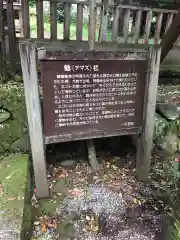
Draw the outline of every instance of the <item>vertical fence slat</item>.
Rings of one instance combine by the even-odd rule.
[[[29,38],[30,36],[30,26],[29,11],[29,1],[27,0],[22,0],[22,8],[23,24],[23,34],[25,38]]]
[[[3,9],[3,0],[0,0],[0,79],[1,77],[0,82],[4,80],[6,76],[6,67],[5,69],[6,63],[6,56],[5,45],[4,30],[4,26]]]
[[[137,43],[139,38],[140,29],[142,16],[142,11],[138,10],[136,13],[135,22],[134,37],[134,42]]]
[[[173,15],[175,14],[171,13],[169,14],[168,15],[168,16],[166,24],[165,33],[166,33],[172,23],[173,19]]]
[[[71,21],[70,16],[71,4],[69,3],[65,3],[64,6],[64,40],[69,40],[70,38],[70,19]]]
[[[13,4],[13,0],[8,0],[7,3],[7,15],[8,31],[8,36],[9,46],[9,50],[11,66],[11,70],[15,73],[16,69],[16,59],[17,55],[16,48],[16,39],[15,26],[14,17]]]
[[[88,34],[89,48],[90,50],[94,50],[95,48],[95,42],[96,26],[96,0],[91,0],[90,4],[89,17],[89,30],[88,28],[89,32]]]
[[[51,39],[56,40],[57,38],[57,2],[50,2],[50,8],[51,24]]]
[[[119,8],[116,8],[114,12],[114,16],[112,30],[112,41],[115,42],[116,42],[118,36],[119,28],[119,16],[120,12]]]
[[[129,25],[130,13],[130,9],[125,9],[124,18],[123,34],[124,42],[126,43],[128,39],[129,29]]]
[[[164,12],[162,12],[158,14],[156,26],[156,30],[154,40],[155,38],[155,44],[157,44],[160,38],[160,34],[162,25],[163,13]]]
[[[107,1],[105,0],[106,1],[102,1],[101,12],[101,18],[100,27],[99,36],[98,40],[101,41],[105,41],[107,40],[108,26],[108,8]]]
[[[37,36],[38,38],[42,38],[43,40],[44,36],[44,27],[43,12],[43,1],[41,0],[36,0],[36,8],[37,24]]]
[[[146,20],[145,29],[145,33],[144,40],[147,41],[149,40],[151,28],[152,16],[152,11],[148,11],[150,12],[147,12]]]
[[[76,31],[76,40],[80,41],[82,40],[82,36],[83,22],[83,6],[82,4],[78,4],[77,7],[77,16]]]

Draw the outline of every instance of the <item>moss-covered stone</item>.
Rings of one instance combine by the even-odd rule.
[[[11,118],[4,123],[0,124],[0,154],[6,151],[11,151],[11,147],[12,143],[22,136],[26,130],[27,128],[27,121],[26,110],[24,94],[24,89],[22,84],[2,84],[4,85],[0,85],[0,108],[3,108],[9,110],[7,111],[11,113]]]
[[[0,162],[0,218],[1,234],[3,234],[3,231],[14,232],[16,233],[16,239],[20,239],[20,234],[22,230],[24,214],[24,203],[26,199],[26,195],[28,178],[28,155],[12,155],[5,158]]]

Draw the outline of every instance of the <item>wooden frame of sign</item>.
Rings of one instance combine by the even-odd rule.
[[[67,141],[81,139],[87,139],[87,145],[91,167],[97,170],[99,166],[97,162],[93,139],[98,137],[115,136],[129,134],[138,136],[136,167],[136,175],[139,180],[147,180],[150,167],[156,98],[161,50],[159,46],[136,46],[124,45],[121,47],[115,43],[95,43],[95,11],[96,5],[95,0],[91,0],[89,19],[89,43],[75,41],[65,42],[59,42],[59,47],[58,52],[49,51],[45,49],[38,52],[41,66],[43,89],[43,103],[44,117],[42,118],[41,114],[42,110],[40,104],[36,58],[36,45],[30,42],[20,43],[20,53],[24,84],[30,138],[37,194],[39,198],[49,197],[49,188],[47,179],[46,168],[45,145],[49,143]],[[67,90],[73,90],[69,88],[81,88],[85,76],[88,80],[87,85],[90,78],[90,88],[86,90],[87,86],[83,86],[83,92],[74,96],[71,91],[66,95],[71,94],[71,102],[58,97],[64,94],[64,83],[68,86]],[[62,100],[64,104],[71,104],[77,96],[83,99],[78,108],[78,111],[71,111],[70,116],[73,120],[64,121],[65,115],[69,113],[69,108],[62,106]],[[96,98],[88,107],[91,112],[95,102],[95,114],[91,114],[91,122],[87,111],[85,111],[88,117],[88,124],[81,114],[82,106],[87,101],[91,102],[91,98]],[[79,79],[79,76],[83,74],[83,65],[88,65],[90,70],[86,75]],[[103,90],[109,98],[107,100],[95,96]],[[52,101],[56,105],[50,105],[50,115],[46,110],[47,103]],[[66,82],[61,81],[61,76],[65,76],[66,69],[68,72]],[[127,105],[131,103],[131,108],[127,111]],[[132,104],[136,104],[134,112],[132,110]],[[129,122],[124,121],[125,117],[132,120]],[[50,94],[45,93],[48,86]],[[128,85],[122,85],[127,79]],[[137,89],[134,89],[134,85],[137,81]],[[71,70],[75,71],[77,67],[77,72],[69,73]],[[52,88],[58,91],[53,94]],[[77,108],[74,104],[70,109]],[[78,62],[77,66],[71,62]],[[107,86],[102,85],[107,81]],[[116,85],[116,91],[112,85]],[[53,107],[59,105],[59,109]],[[56,120],[55,115],[60,117]],[[122,108],[124,103],[126,109]],[[117,69],[121,69],[120,73]],[[51,66],[53,70],[51,73]],[[63,112],[65,108],[67,111]]]
[[[42,110],[40,104],[36,59],[36,49],[34,43],[22,43],[20,46],[20,52],[24,83],[26,103],[30,136],[35,178],[37,192],[37,196],[41,198],[49,196],[49,191],[46,173],[45,144],[56,142],[60,142],[81,139],[88,139],[87,142],[89,154],[89,157],[92,168],[98,169],[93,141],[94,138],[130,134],[130,135],[134,134],[138,136],[136,168],[136,175],[139,180],[147,180],[150,164],[155,110],[160,58],[161,51],[159,47],[151,47],[148,49],[143,50],[133,49],[129,50],[124,48],[122,49],[115,49],[108,53],[104,51],[105,45],[102,44],[103,50],[99,49],[95,51],[86,51],[86,60],[82,59],[82,52],[71,51],[68,47],[68,54],[62,51],[56,52],[42,50],[38,53],[40,61],[43,61],[42,70],[42,79],[44,88],[48,88],[47,79],[43,75],[43,69],[46,69],[45,75],[46,75],[49,81],[48,82],[58,81],[54,75],[50,73],[51,71],[47,69],[48,63],[51,69],[55,63],[55,65],[65,62],[68,63],[69,53],[71,56],[71,61],[78,62],[78,67],[83,62],[94,63],[98,62],[99,66],[103,68],[99,62],[106,62],[105,67],[107,70],[107,61],[109,61],[109,67],[111,61],[115,65],[113,61],[124,63],[123,61],[129,62],[135,69],[137,64],[133,64],[133,61],[147,62],[147,68],[144,72],[146,75],[144,81],[143,77],[139,78],[141,85],[145,84],[144,88],[143,95],[139,91],[137,101],[139,101],[138,109],[142,105],[141,117],[134,116],[137,122],[136,126],[125,126],[123,120],[122,122],[119,117],[119,123],[123,123],[121,127],[116,128],[118,119],[112,120],[116,122],[115,128],[110,127],[112,131],[109,132],[106,124],[106,130],[98,132],[98,127],[97,129],[97,133],[93,135],[92,132],[84,130],[82,131],[84,135],[81,135],[81,131],[78,130],[80,138],[75,130],[75,135],[67,133],[68,125],[66,125],[65,132],[61,133],[62,128],[60,126],[58,134],[54,134],[53,130],[53,136],[44,133],[44,127],[48,132],[48,126],[45,125],[49,122],[45,118],[49,119],[51,115],[53,120],[54,120],[52,111],[49,116],[42,118],[41,114]],[[47,96],[43,96],[43,101],[48,101],[53,98],[47,94]],[[118,81],[124,80],[122,74]],[[141,64],[139,70],[142,70],[143,64]],[[66,49],[63,44],[61,49]],[[103,121],[109,121],[102,118],[100,119]],[[57,75],[56,68],[54,68],[56,75]],[[142,100],[143,98],[143,104],[140,104]],[[72,59],[73,55],[76,60]],[[131,96],[130,101],[134,98]],[[58,74],[62,72],[60,69]],[[51,80],[48,76],[52,76]],[[109,77],[113,79],[113,75]],[[123,98],[121,95],[119,99]],[[76,128],[79,126],[72,126]],[[102,59],[97,61],[96,59]],[[120,115],[124,117],[126,115]],[[131,75],[130,82],[132,79]]]

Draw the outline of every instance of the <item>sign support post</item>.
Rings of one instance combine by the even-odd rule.
[[[142,130],[138,140],[137,152],[136,163],[136,175],[138,179],[139,180],[143,181],[148,180],[148,176],[150,168],[150,164],[152,147],[153,141],[154,119],[156,103],[157,89],[158,86],[159,70],[161,52],[161,48],[159,46],[155,46],[150,48],[149,64],[148,68],[146,85],[145,90],[146,91],[144,101],[143,119],[142,126]]]
[[[43,132],[42,124],[41,111],[39,94],[38,83],[37,69],[36,62],[36,53],[35,46],[31,43],[27,43],[25,44],[20,44],[20,48],[21,64],[22,68],[24,85],[25,93],[26,104],[30,139],[31,147],[33,162],[34,171],[36,187],[36,193],[38,198],[42,198],[49,197],[49,190],[46,171],[46,167],[45,152]]]

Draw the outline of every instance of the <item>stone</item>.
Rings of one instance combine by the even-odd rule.
[[[171,121],[178,119],[180,115],[179,111],[176,105],[172,104],[167,104],[161,103],[163,104],[157,104],[156,107],[156,111],[160,114],[165,118],[168,120],[172,120]]]
[[[154,130],[153,139],[156,143],[156,141],[160,141],[165,135],[166,134],[165,131],[166,128],[169,123],[168,121],[158,114],[156,112],[155,114],[154,121],[155,119],[154,126]]]
[[[26,107],[25,103],[24,94],[24,89],[23,84],[17,83],[19,84],[5,84],[1,85],[0,90],[0,106],[5,110],[7,109],[6,115],[6,119],[9,115],[7,112],[8,112],[12,114],[12,116],[9,120],[4,122],[5,123],[0,124],[0,154],[4,152],[9,151],[13,142],[20,138],[24,133],[24,129],[28,127],[27,120]]]
[[[16,151],[25,152],[30,151],[30,139],[28,133],[25,134],[14,142],[12,143],[11,148],[12,150]]]
[[[178,149],[178,137],[177,133],[172,131],[172,130],[167,131],[167,129],[171,129],[169,127],[170,124],[174,124],[170,122],[169,122],[156,113],[155,115],[155,119],[154,132],[153,139],[156,145],[160,147],[164,150],[169,154],[174,154]]]
[[[11,114],[7,111],[5,109],[1,108],[0,111],[0,123],[2,126],[2,123],[6,121],[10,118]]]
[[[14,77],[16,82],[23,82],[23,77],[20,75],[15,75],[15,77]]]
[[[28,155],[12,155],[5,158],[0,161],[0,172],[1,170],[0,179],[0,240],[20,240],[20,235],[25,233],[27,225],[24,225],[24,221],[28,219],[29,227],[31,223],[30,215],[31,217],[30,212],[25,212],[28,208],[26,204],[29,200],[27,200],[28,182]]]
[[[65,168],[75,168],[76,164],[76,161],[75,161],[71,159],[67,160],[65,160],[60,162],[60,165]]]
[[[157,104],[164,103],[162,104],[167,103],[165,102],[169,100],[169,96],[166,94],[167,95],[163,94],[159,95],[161,94],[157,94],[156,102],[159,103]]]
[[[173,155],[172,156],[177,152],[178,148],[179,139],[176,133],[170,131],[170,133],[169,131],[165,137],[164,137],[162,142],[161,145],[162,149],[166,151],[165,152],[169,155]]]

